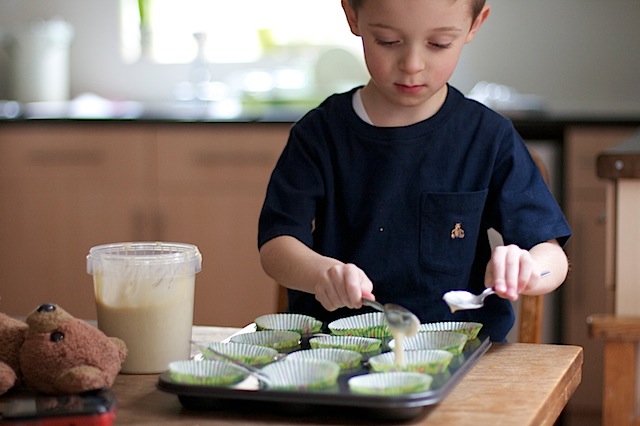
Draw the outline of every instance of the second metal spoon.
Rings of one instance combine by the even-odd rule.
[[[476,309],[481,308],[484,304],[484,298],[495,293],[494,287],[490,287],[485,289],[482,293],[476,295],[467,291],[450,291],[444,294],[443,298],[451,310],[452,313],[459,310]],[[540,279],[550,274],[550,271],[545,271],[540,274]]]

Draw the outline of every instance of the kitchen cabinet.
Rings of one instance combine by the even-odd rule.
[[[186,241],[198,245],[203,255],[203,268],[196,280],[196,297],[195,314],[199,324],[247,325],[258,315],[276,311],[277,285],[262,272],[257,247],[258,218],[271,172],[287,139],[288,125],[221,126],[218,130],[209,125],[159,125],[157,133],[158,197],[164,240]]]
[[[57,303],[76,316],[89,319],[96,318],[91,276],[86,273],[85,257],[92,246],[116,241],[175,241],[197,244],[203,255],[203,271],[196,276],[196,302],[194,320],[196,324],[245,325],[259,315],[276,310],[277,287],[260,267],[257,249],[257,219],[270,173],[286,141],[290,124],[184,123],[74,121],[0,122],[0,311],[13,315],[24,315],[44,302]]]
[[[606,214],[606,181],[599,179],[596,173],[596,159],[600,153],[627,138],[638,128],[634,125],[620,125],[600,126],[584,124],[568,127],[565,132],[564,145],[564,210],[574,233],[566,248],[571,264],[571,270],[567,279],[561,288],[562,322],[562,343],[579,345],[584,348],[585,357],[582,382],[567,406],[563,418],[565,426],[601,425],[602,391],[603,342],[589,338],[586,318],[597,313],[613,313],[613,302],[612,285],[608,284],[605,269],[606,252],[607,248],[605,235],[609,224]]]
[[[143,237],[145,210],[148,204],[153,166],[148,160],[153,154],[153,141],[144,128],[127,126],[112,126],[101,123],[65,125],[40,123],[3,125],[0,129],[0,305],[0,311],[13,315],[25,315],[40,304],[50,302],[57,303],[78,317],[96,318],[91,277],[86,274],[85,256],[92,245],[124,239],[129,240]]]

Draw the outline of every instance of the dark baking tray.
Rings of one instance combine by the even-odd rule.
[[[473,366],[491,345],[489,338],[481,334],[478,338],[468,341],[462,353],[454,357],[446,372],[435,375],[431,388],[427,391],[395,396],[358,395],[350,392],[347,383],[350,377],[368,372],[365,362],[361,368],[341,373],[335,386],[323,390],[307,391],[287,391],[243,386],[242,383],[233,387],[201,386],[178,384],[171,381],[167,371],[159,376],[157,387],[161,391],[176,394],[184,408],[196,410],[233,410],[236,406],[244,411],[253,409],[258,410],[268,407],[274,409],[299,411],[315,408],[339,407],[360,408],[393,419],[404,419],[414,417],[420,414],[424,408],[438,403],[444,399]],[[302,350],[308,349],[303,338]],[[390,350],[383,343],[383,351]]]

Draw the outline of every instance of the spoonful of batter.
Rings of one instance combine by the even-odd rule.
[[[404,350],[403,343],[405,337],[410,337],[414,336],[419,332],[420,326],[420,321],[412,312],[402,306],[391,303],[384,304],[371,300],[362,298],[362,303],[367,306],[371,307],[384,313],[385,318],[389,329],[396,343],[394,349],[394,363],[398,366],[404,365]]]
[[[399,305],[391,303],[384,304],[384,305],[376,301],[362,298],[362,303],[384,313],[389,329],[393,333],[398,332],[408,337],[413,336],[419,332],[420,323],[417,317],[409,310]]]

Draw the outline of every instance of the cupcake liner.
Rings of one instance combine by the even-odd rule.
[[[274,361],[279,352],[275,349],[270,347],[244,343],[229,343],[214,342],[203,344],[200,348],[205,359],[210,360],[218,360],[225,361],[222,357],[209,350],[209,348],[246,364],[254,366],[262,366]]]
[[[299,351],[289,354],[285,360],[287,362],[302,359],[318,359],[331,361],[339,365],[341,370],[347,370],[356,368],[360,366],[363,358],[361,353],[351,350],[335,348],[318,348]]]
[[[404,350],[437,349],[448,351],[455,355],[459,355],[463,350],[468,338],[466,334],[452,331],[433,331],[429,332],[423,332],[411,337],[404,338],[403,344]],[[394,349],[396,343],[395,338],[388,343],[389,349]]]
[[[272,388],[283,390],[304,390],[321,389],[335,385],[340,371],[340,366],[332,361],[316,359],[298,359],[272,363],[262,368],[262,372],[269,377]]]
[[[328,327],[332,334],[336,335],[351,336],[358,336],[382,339],[392,336],[388,328],[383,312],[374,312],[342,318],[329,323]]]
[[[405,371],[430,374],[437,374],[447,369],[453,357],[453,353],[442,350],[414,350],[404,352],[404,364],[400,365],[395,365],[395,354],[392,352],[387,352],[370,358],[369,363],[373,371],[377,372],[400,371]]]
[[[263,330],[250,333],[245,333],[232,336],[229,341],[233,343],[242,343],[269,347],[278,350],[292,349],[298,347],[301,341],[301,336],[299,333],[285,330]]]
[[[357,336],[346,336],[329,335],[325,336],[320,336],[309,339],[309,344],[312,349],[321,348],[337,348],[346,349],[362,353],[367,353],[376,351],[380,349],[382,342],[380,339]]]
[[[248,372],[237,366],[224,362],[212,360],[194,361],[196,360],[184,360],[169,363],[169,374],[172,381],[176,383],[191,385],[210,386],[228,386],[236,384],[242,381],[248,376]]]
[[[348,380],[348,385],[351,392],[358,394],[391,396],[394,395],[400,395],[428,391],[433,381],[433,377],[427,374],[408,372],[383,372],[381,373],[374,373],[355,376]]]
[[[446,321],[442,322],[437,322],[421,324],[420,328],[420,332],[437,331],[453,331],[465,334],[468,338],[470,340],[476,339],[483,325],[483,324],[476,322],[463,322]]]
[[[303,335],[316,333],[320,332],[322,326],[322,322],[310,316],[290,313],[280,313],[276,314],[272,314],[262,315],[254,320],[258,330],[284,330],[293,331]]]

